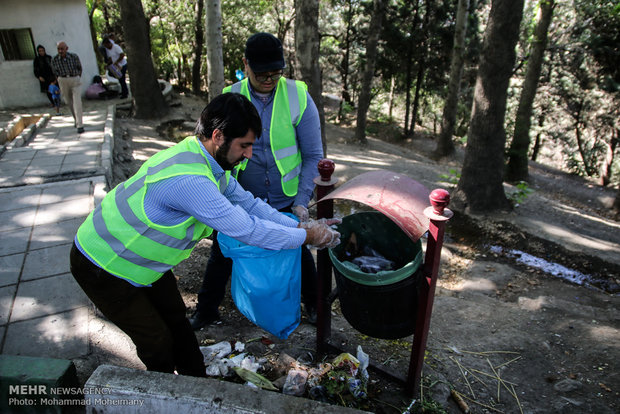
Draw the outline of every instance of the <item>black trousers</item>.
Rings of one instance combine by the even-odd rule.
[[[217,232],[213,231],[213,243],[210,256],[207,264],[201,288],[198,294],[198,302],[196,308],[197,311],[206,316],[216,316],[218,308],[225,296],[227,284],[232,272],[232,260],[223,256],[217,239]],[[305,305],[316,309],[317,305],[317,273],[316,268],[312,254],[305,245],[301,247],[301,271],[302,287],[301,289],[302,301]],[[291,208],[287,207],[280,210],[280,212],[291,212]]]
[[[130,337],[136,346],[138,356],[149,371],[172,373],[175,369],[180,374],[201,377],[206,377],[204,361],[197,339],[185,314],[186,308],[177,286],[176,279],[170,270],[149,287],[136,287],[96,266],[80,252],[74,244],[70,254],[71,271],[75,279],[90,299],[104,315]]]

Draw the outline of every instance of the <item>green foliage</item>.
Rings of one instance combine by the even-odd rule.
[[[529,187],[528,183],[524,181],[520,181],[515,187],[517,188],[512,192],[508,194],[507,193],[507,197],[513,204],[516,207],[524,201],[530,194],[535,191]]]
[[[455,169],[451,168],[448,173],[449,174],[442,174],[441,173],[440,178],[453,186],[457,185],[459,181],[461,176],[460,172]]]

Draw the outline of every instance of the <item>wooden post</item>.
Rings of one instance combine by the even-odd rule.
[[[437,189],[432,191],[429,197],[432,207],[425,208],[424,213],[430,220],[423,273],[423,279],[421,283],[418,304],[415,329],[410,360],[409,370],[405,390],[411,396],[417,395],[419,391],[426,344],[429,330],[437,278],[446,222],[452,217],[453,212],[445,207],[449,204],[450,196],[446,190]]]
[[[317,283],[318,287],[317,304],[317,352],[322,353],[327,353],[327,342],[331,335],[331,301],[328,299],[332,289],[332,266],[327,249],[321,249],[317,251],[317,273],[318,279]],[[315,177],[314,181],[317,186],[317,200],[320,200],[334,189],[334,185],[338,182],[338,179],[332,177],[335,167],[334,161],[327,159],[322,159],[318,164],[318,169],[321,177]],[[317,204],[317,219],[333,217],[333,200],[329,199]]]

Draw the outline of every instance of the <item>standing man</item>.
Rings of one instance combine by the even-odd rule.
[[[127,60],[122,48],[118,44],[114,43],[111,39],[107,37],[103,39],[102,45],[104,46],[107,59],[106,58],[106,63],[117,66],[120,69],[121,75],[118,79],[121,86],[121,94],[120,98],[123,99],[127,98],[128,94],[128,88],[126,82]]]
[[[278,212],[243,189],[229,172],[233,167],[252,155],[255,137],[261,129],[261,121],[255,109],[247,99],[239,94],[225,94],[217,97],[204,109],[196,127],[196,134],[148,159],[136,174],[112,190],[86,219],[78,230],[70,256],[71,272],[83,290],[104,315],[126,333],[136,345],[138,355],[148,370],[205,377],[205,367],[197,339],[185,315],[186,309],[171,269],[190,255],[198,241],[209,236],[214,229],[245,243],[273,250],[297,248],[306,243],[320,248],[338,245],[340,235],[328,226],[335,221],[300,223]]]
[[[303,222],[309,219],[307,206],[313,194],[314,184],[313,180],[318,174],[317,164],[323,156],[319,115],[316,106],[308,93],[306,83],[283,78],[283,70],[286,66],[281,41],[269,33],[258,33],[247,39],[244,61],[247,78],[226,88],[224,92],[237,92],[248,98],[260,114],[263,128],[257,137],[252,158],[241,164],[237,169],[239,183],[256,197],[266,201],[270,205],[281,212],[292,212]],[[202,287],[199,292],[196,310],[190,321],[194,329],[198,329],[220,318],[218,308],[225,295],[226,286],[232,270],[232,261],[222,255],[217,239],[215,236]],[[302,299],[308,319],[311,323],[316,320],[317,280],[316,268],[311,252],[304,246],[302,250]]]
[[[52,60],[52,68],[58,80],[61,93],[70,109],[74,119],[74,124],[77,128],[78,133],[84,133],[81,94],[81,82],[82,66],[78,55],[73,53],[68,53],[68,47],[64,41],[57,42],[58,53]]]

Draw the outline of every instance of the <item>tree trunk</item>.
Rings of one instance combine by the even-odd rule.
[[[391,123],[393,119],[394,94],[396,81],[395,76],[391,76],[391,80],[388,105],[388,118]]]
[[[443,111],[443,116],[441,126],[441,130],[435,151],[435,155],[441,157],[451,155],[455,150],[452,139],[454,134],[457,112],[458,97],[460,90],[460,84],[464,62],[464,56],[465,36],[467,27],[469,0],[459,0],[458,2],[451,64],[447,95]]]
[[[193,52],[192,79],[192,90],[195,95],[200,93],[202,81],[201,76],[201,64],[204,45],[203,17],[204,11],[204,0],[197,0],[195,8],[195,46]]]
[[[206,38],[208,69],[208,91],[209,101],[221,94],[225,84],[224,79],[224,66],[223,61],[222,36],[221,0],[207,0],[206,7],[206,25],[207,33]]]
[[[355,133],[355,139],[363,144],[367,143],[365,132],[367,117],[367,112],[370,105],[372,82],[374,75],[374,71],[377,52],[377,46],[382,24],[382,20],[386,5],[387,0],[373,0],[373,11],[369,27],[368,37],[366,47],[366,63],[362,79],[357,111],[357,123]]]
[[[620,219],[620,188],[619,188],[613,204],[613,206],[612,208],[615,213],[616,221],[619,217]]]
[[[413,35],[407,46],[407,57],[406,62],[405,83],[406,96],[405,107],[405,119],[403,133],[403,138],[408,137],[410,113],[411,93],[413,78],[412,70],[413,72],[413,52],[414,46]],[[415,1],[415,9],[413,21],[411,29],[411,33],[416,33],[419,17],[419,1]]]
[[[163,96],[153,67],[149,37],[149,26],[140,0],[119,0],[121,20],[125,37],[126,53],[130,62],[129,78],[134,107],[134,117],[143,119],[160,118],[168,112],[168,106]]]
[[[505,134],[504,124],[508,86],[515,60],[515,48],[519,34],[519,27],[523,12],[523,0],[493,0],[485,33],[476,82],[468,140],[462,171],[454,198],[457,205],[461,205],[471,212],[488,212],[510,208],[510,204],[504,193],[503,185]]]
[[[325,119],[322,95],[322,86],[321,71],[319,61],[320,42],[318,25],[319,9],[319,4],[318,0],[295,0],[296,17],[295,26],[295,39],[296,55],[301,74],[302,79],[308,86],[308,90],[317,107],[319,114],[323,149],[323,153],[326,154],[327,147],[325,137]]]
[[[99,67],[101,70],[105,62],[105,57],[101,53],[99,48],[99,44],[97,38],[97,34],[94,25],[93,16],[98,6],[98,0],[93,1],[91,9],[88,12],[89,25],[91,34],[91,39]]]
[[[417,123],[418,118],[419,106],[420,93],[424,74],[425,70],[425,63],[426,51],[424,51],[423,54],[418,63],[418,69],[416,77],[416,86],[413,103],[411,114],[411,119],[410,128],[408,132],[408,136],[414,136],[415,132],[415,127]]]
[[[575,135],[578,147],[578,150],[583,162],[585,172],[589,176],[593,175],[592,169],[589,163],[588,157],[585,153],[584,143],[582,137],[582,131],[580,117],[581,119],[581,110],[579,110],[575,124]]]
[[[531,157],[531,161],[536,161],[541,147],[542,147],[542,128],[544,124],[545,118],[545,108],[542,108],[538,120],[538,125],[539,129],[537,133],[532,151]]]
[[[423,37],[421,47],[421,54],[418,60],[418,68],[416,78],[416,86],[411,117],[411,122],[408,135],[412,137],[415,135],[415,129],[418,119],[420,97],[422,88],[421,88],[426,68],[425,62],[427,57],[428,49],[428,33],[431,8],[431,0],[425,0],[425,11],[422,29]]]
[[[509,182],[527,181],[528,177],[528,151],[530,143],[529,135],[531,124],[531,117],[533,104],[541,71],[544,52],[546,47],[548,30],[551,21],[554,4],[554,0],[540,0],[540,16],[534,32],[534,36],[530,48],[530,54],[515,121],[514,136],[508,153],[509,157],[505,178]]]
[[[352,0],[349,0],[348,5],[348,10],[346,15],[347,23],[344,44],[344,54],[341,63],[341,73],[342,83],[341,100],[337,117],[337,122],[341,122],[344,115],[344,110],[345,104],[351,105],[352,103],[351,97],[348,86],[349,65],[349,61],[351,42],[351,34],[353,15],[352,16],[353,11]]]
[[[614,159],[614,154],[619,141],[620,141],[620,129],[613,129],[611,133],[611,140],[605,145],[607,146],[605,158],[601,166],[600,179],[600,184],[603,186],[607,186],[610,182],[610,178],[612,174],[612,166]]]

